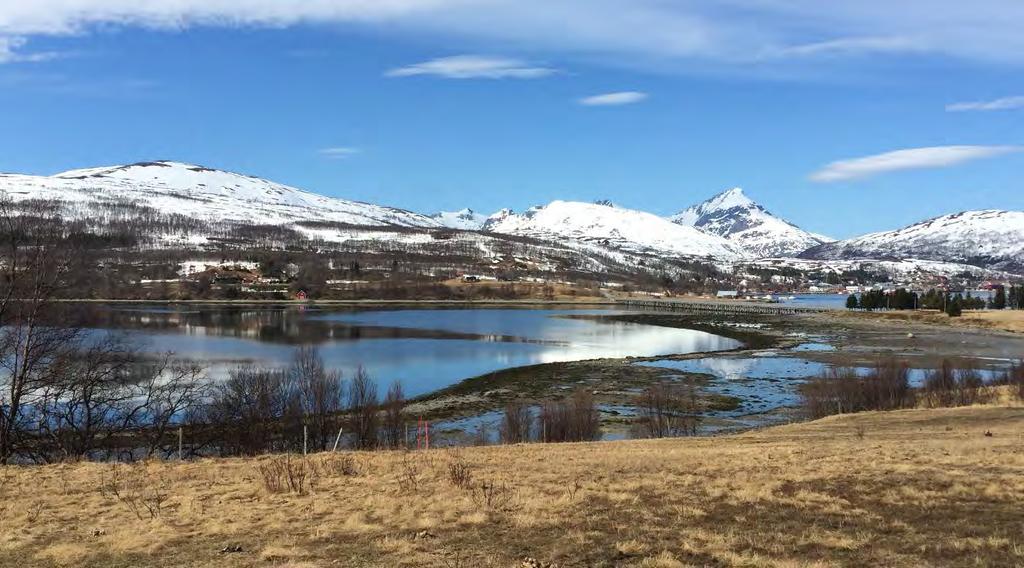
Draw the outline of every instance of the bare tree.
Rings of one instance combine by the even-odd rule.
[[[0,366],[4,370],[0,379],[0,463],[7,463],[21,444],[30,444],[27,430],[33,426],[33,405],[41,395],[42,390],[59,377],[81,332],[76,328],[52,324],[53,301],[66,281],[71,260],[74,256],[72,244],[65,238],[62,222],[44,207],[24,207],[17,211],[10,198],[3,194],[0,198],[0,286]]]
[[[278,448],[282,448],[280,430],[282,421],[289,405],[288,383],[287,374],[280,369],[262,369],[248,364],[232,370],[228,378],[217,385],[202,420],[211,428],[210,436],[223,455],[235,454],[254,455],[275,449],[275,441]]]
[[[404,425],[405,417],[403,412],[405,400],[402,384],[396,380],[390,386],[384,400],[383,411],[382,443],[387,447],[396,448],[404,446],[406,442],[404,438]]]
[[[349,385],[349,392],[348,403],[351,416],[352,431],[355,437],[354,444],[357,449],[371,449],[376,447],[378,431],[378,396],[376,383],[369,376],[361,365],[357,370]]]
[[[661,438],[696,434],[698,419],[697,413],[698,409],[697,398],[692,384],[683,385],[669,382],[660,382],[646,388],[639,396],[638,405],[639,418],[636,424],[635,434],[641,437]]]
[[[328,370],[317,348],[304,346],[296,350],[290,370],[291,379],[296,386],[301,400],[301,409],[305,423],[309,428],[309,437],[313,448],[323,451],[327,449],[340,421],[344,389],[341,373],[335,370]]]
[[[502,443],[509,444],[514,444],[526,442],[530,440],[530,425],[533,420],[532,413],[529,406],[519,401],[508,404],[505,408],[500,427],[499,432]]]

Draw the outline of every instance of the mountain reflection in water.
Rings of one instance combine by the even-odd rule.
[[[574,319],[559,316],[624,313],[616,310],[467,309],[405,309],[370,311],[288,306],[106,306],[93,308],[94,327],[120,331],[143,342],[151,352],[173,351],[176,356],[205,362],[214,377],[222,377],[241,361],[270,366],[287,365],[296,345],[318,345],[327,364],[348,374],[361,365],[383,385],[399,379],[411,396],[442,388],[460,380],[506,368],[533,364],[610,357],[649,356],[722,350],[740,347],[739,341],[699,331],[593,319]]]

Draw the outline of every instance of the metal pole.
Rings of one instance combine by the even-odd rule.
[[[307,456],[308,438],[308,426],[304,424],[303,431],[303,456]]]

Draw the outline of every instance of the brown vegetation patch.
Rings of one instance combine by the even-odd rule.
[[[526,557],[561,566],[622,566],[963,565],[1010,566],[1023,564],[1024,498],[1024,408],[976,406],[950,409],[919,409],[844,415],[730,437],[571,444],[537,444],[415,452],[401,451],[311,455],[303,491],[268,492],[255,466],[268,458],[146,463],[128,466],[146,472],[164,496],[158,515],[137,514],[105,489],[113,466],[93,463],[2,467],[0,565],[181,566],[205,565],[256,566],[291,564],[309,566],[519,566]],[[338,464],[339,456],[356,456],[358,474]],[[141,486],[138,492],[148,496],[155,488]]]

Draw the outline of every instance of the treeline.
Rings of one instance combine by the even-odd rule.
[[[809,417],[816,418],[830,415],[869,411],[882,411],[922,407],[928,408],[962,406],[992,401],[999,396],[998,388],[1006,388],[1013,397],[1024,400],[1024,364],[1014,364],[988,381],[975,366],[959,364],[951,360],[944,360],[938,368],[928,371],[919,387],[913,388],[909,382],[910,369],[906,362],[890,359],[879,363],[865,373],[852,368],[833,368],[823,377],[810,380],[801,386],[802,408]]]
[[[996,309],[1003,309],[1007,306],[1005,290],[1001,286],[991,300],[987,301],[983,298],[974,296],[969,292],[965,294],[932,289],[923,294],[900,288],[893,291],[871,290],[848,296],[846,303],[846,308],[869,311],[882,310],[940,310],[953,317],[961,315],[963,310]]]

